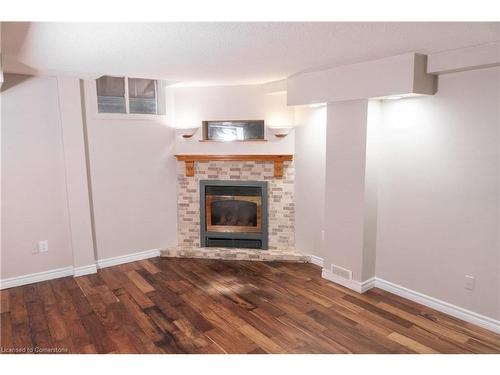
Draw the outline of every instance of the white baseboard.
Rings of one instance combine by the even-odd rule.
[[[116,257],[101,259],[97,261],[97,268],[104,268],[117,265],[131,262],[160,256],[160,249],[153,249],[151,250],[143,251]]]
[[[73,273],[75,277],[82,276],[95,273],[97,272],[97,266],[96,264],[92,264],[90,265],[78,267],[73,268]]]
[[[426,306],[441,312],[492,331],[500,334],[500,321],[474,312],[435,298],[393,283],[376,277],[375,286],[386,291],[390,292],[399,296]]]
[[[322,269],[322,277],[328,280],[343,286],[359,293],[363,293],[375,287],[379,288],[399,296],[457,318],[500,334],[500,321],[474,312],[435,298],[376,277],[374,277],[363,282],[345,279],[334,274],[330,270]]]
[[[73,275],[73,267],[69,266],[70,267],[66,267],[25,275],[16,277],[8,278],[0,280],[0,289],[5,289],[25,285],[34,283]]]
[[[363,293],[375,287],[377,278],[375,277],[373,277],[361,283],[361,293]]]
[[[324,259],[318,256],[313,255],[309,255],[310,257],[310,263],[311,263],[318,266],[323,267],[324,263]]]
[[[96,273],[98,268],[104,268],[112,266],[150,258],[160,256],[160,249],[153,249],[111,258],[102,259],[97,261],[97,264],[93,264],[79,267],[67,267],[36,273],[0,280],[0,290],[34,283],[63,277],[72,276],[76,277]]]

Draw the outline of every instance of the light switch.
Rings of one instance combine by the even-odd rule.
[[[42,240],[38,242],[38,251],[41,252],[48,252],[48,240]]]
[[[465,275],[465,289],[469,290],[473,290],[475,285],[475,277],[470,275]]]

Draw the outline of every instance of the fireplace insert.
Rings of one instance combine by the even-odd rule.
[[[200,219],[201,247],[227,247],[248,248],[267,249],[267,182],[259,181],[236,181],[202,180],[200,184]]]

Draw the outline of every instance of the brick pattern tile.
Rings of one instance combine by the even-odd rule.
[[[294,167],[293,162],[284,162],[284,178],[276,179],[273,175],[274,171],[272,162],[260,161],[251,162],[227,161],[218,161],[216,162],[195,162],[195,177],[185,177],[185,162],[177,162],[177,173],[178,185],[177,198],[178,208],[177,212],[178,228],[178,247],[195,249],[200,247],[200,234],[199,229],[200,223],[199,200],[199,181],[212,179],[223,180],[241,180],[268,181],[268,212],[269,250],[293,250],[295,242],[294,229],[295,206],[294,201]]]

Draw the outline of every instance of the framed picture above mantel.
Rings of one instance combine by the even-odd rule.
[[[229,142],[240,141],[238,142],[247,141],[265,141],[264,137],[265,133],[264,126],[264,120],[225,120],[223,121],[203,121],[202,125],[203,133],[203,141],[210,141]]]

